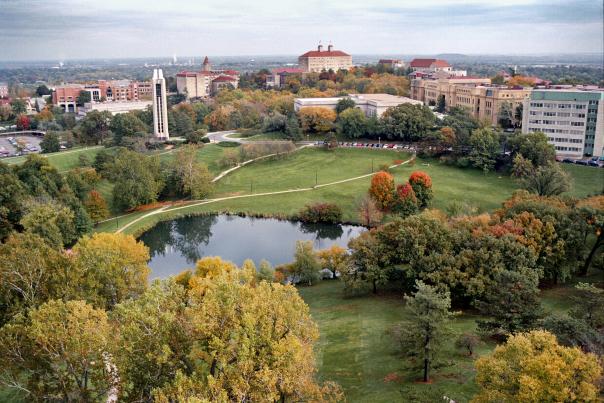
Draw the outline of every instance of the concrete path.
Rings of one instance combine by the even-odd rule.
[[[194,201],[186,205],[177,207],[167,210],[170,206],[165,206],[157,210],[152,211],[138,218],[118,229],[116,232],[120,233],[134,224],[148,217],[163,213],[164,212],[171,212],[183,209],[222,201],[245,198],[258,197],[272,195],[276,195],[299,192],[311,191],[316,189],[340,184],[368,177],[369,177],[375,174],[371,173],[354,177],[306,188],[290,189],[279,191],[251,194],[232,196],[210,199]],[[415,155],[407,160],[389,167],[391,169],[410,163],[415,159]]]

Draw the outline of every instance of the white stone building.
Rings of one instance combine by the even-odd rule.
[[[357,107],[363,111],[367,117],[379,117],[389,108],[403,104],[424,105],[421,101],[415,100],[405,97],[386,94],[352,94],[346,97],[312,98],[296,98],[294,102],[294,108],[296,112],[300,111],[303,107],[323,107],[335,110],[337,104],[341,99],[348,98],[352,99],[355,103]]]
[[[309,51],[298,57],[298,61],[299,67],[305,72],[319,72],[332,70],[336,72],[341,69],[349,70],[353,66],[352,61],[352,56],[340,50],[334,50],[332,45],[329,45],[327,51],[324,51],[322,45],[318,45],[317,51]]]
[[[153,132],[156,138],[162,140],[168,140],[169,138],[167,105],[166,88],[166,84],[163,75],[162,69],[154,69],[152,81],[153,89],[153,122],[154,128]]]

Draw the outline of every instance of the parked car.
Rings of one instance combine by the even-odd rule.
[[[589,162],[588,160],[588,165],[591,166],[595,167],[599,167],[601,165],[596,161],[598,160],[590,160]]]
[[[575,161],[571,159],[567,158],[566,158],[561,161],[564,163],[575,163]]]
[[[588,162],[583,160],[578,160],[574,163],[576,164],[586,166],[588,165]]]

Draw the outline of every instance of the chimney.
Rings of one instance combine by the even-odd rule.
[[[333,50],[333,46],[334,45],[330,44],[328,46],[328,52],[331,52]]]
[[[318,47],[318,51],[321,52],[323,48],[323,45],[319,44]]]

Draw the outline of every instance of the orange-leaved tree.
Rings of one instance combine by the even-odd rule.
[[[393,176],[389,173],[384,171],[380,171],[373,175],[369,192],[370,196],[374,199],[379,208],[383,210],[388,209],[391,207],[394,200],[394,193],[395,189]]]
[[[426,173],[422,171],[414,171],[409,178],[409,183],[413,189],[418,201],[419,207],[424,208],[428,206],[433,196],[432,191],[432,181],[430,176]]]

